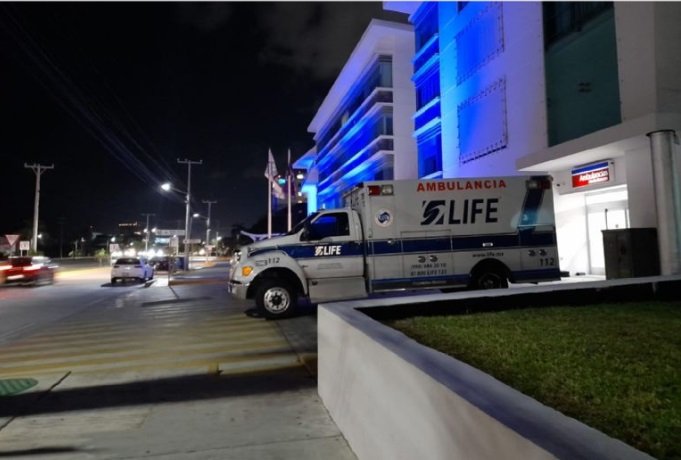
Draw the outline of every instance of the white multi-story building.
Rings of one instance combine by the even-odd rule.
[[[379,20],[372,20],[308,127],[308,131],[313,133],[315,142],[314,157],[305,186],[309,198],[316,193],[316,199],[309,199],[308,203],[315,202],[319,208],[328,208],[340,205],[343,193],[357,183],[366,180],[414,178],[416,174],[416,146],[412,135],[415,106],[414,87],[411,79],[414,50],[413,30],[411,25]]]
[[[413,136],[417,143],[417,177],[467,177],[541,173],[550,173],[554,178],[558,239],[562,270],[574,273],[603,274],[605,269],[602,229],[656,227],[662,274],[681,273],[681,149],[678,141],[681,119],[681,3],[668,2],[386,2],[385,8],[406,13],[414,27],[413,79],[416,89]]]

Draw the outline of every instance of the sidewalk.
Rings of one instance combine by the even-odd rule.
[[[178,459],[355,459],[354,455],[318,397],[316,380],[301,363],[248,373],[211,374],[208,369],[117,373],[107,375],[68,373],[61,375],[33,376],[41,383],[31,391],[0,400],[0,458],[74,459],[122,459],[145,458]],[[188,308],[209,308],[206,302],[221,303],[227,301],[223,285],[185,284],[170,287],[160,284],[135,291],[134,298],[125,300],[139,306],[164,302],[180,302]],[[289,355],[297,353],[294,340],[287,340],[290,346]],[[272,331],[283,335],[282,329],[275,325]]]

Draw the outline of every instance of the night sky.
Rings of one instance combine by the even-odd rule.
[[[161,192],[158,185],[168,180],[185,190],[188,167],[176,163],[178,159],[203,160],[203,166],[192,166],[192,195],[195,211],[206,214],[207,208],[200,200],[218,200],[212,207],[213,228],[227,233],[234,223],[249,226],[266,214],[266,180],[264,176],[268,148],[272,148],[280,173],[285,167],[287,148],[296,159],[314,145],[306,128],[372,17],[405,21],[404,15],[383,11],[381,2],[331,2],[139,3],[30,3],[0,3],[0,127],[0,181],[3,193],[0,234],[24,232],[32,227],[35,175],[24,163],[54,164],[55,168],[44,173],[41,180],[40,231],[54,238],[62,226],[67,237],[82,234],[89,228],[106,233],[116,232],[118,222],[144,221],[143,213],[154,213],[151,224],[163,228],[184,228],[184,197]]]

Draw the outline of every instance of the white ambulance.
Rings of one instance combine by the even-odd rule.
[[[496,178],[375,181],[360,184],[344,197],[345,208],[321,210],[309,216],[286,235],[257,242],[242,248],[232,261],[229,282],[230,292],[240,298],[255,299],[257,306],[266,317],[281,317],[292,313],[300,296],[308,297],[312,303],[365,297],[374,292],[410,289],[468,287],[476,289],[505,288],[509,282],[537,282],[559,279],[551,178],[547,176]]]

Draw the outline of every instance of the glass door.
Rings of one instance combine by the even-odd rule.
[[[586,194],[588,242],[590,273],[596,275],[605,275],[605,262],[602,230],[629,228],[628,197],[626,187],[618,187],[618,189],[605,192]]]

